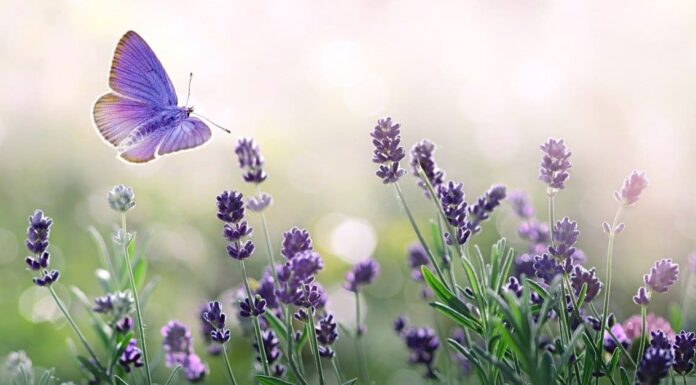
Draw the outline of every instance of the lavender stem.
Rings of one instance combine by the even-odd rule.
[[[610,296],[611,291],[613,250],[616,233],[615,230],[618,224],[621,213],[624,205],[620,205],[615,214],[608,237],[609,237],[608,242],[606,260],[606,276],[605,280],[606,284],[605,288],[603,307],[601,328],[598,334],[598,349],[602,349],[603,345],[603,341],[604,331],[609,329],[606,324],[608,316]],[[637,359],[640,360],[641,356]]]
[[[252,318],[254,329],[260,356],[264,372],[264,375],[269,376],[270,372],[268,361],[265,350],[265,346],[261,337],[260,327],[258,319],[258,316],[254,315]],[[255,308],[255,300],[249,286],[247,274],[244,261],[240,259],[241,268],[243,276],[243,280],[244,284],[249,300],[252,309]]]
[[[357,290],[355,293],[356,302],[355,300],[356,308],[356,340],[355,338],[356,351],[359,369],[363,384],[370,384],[369,377],[367,370],[366,365],[364,350],[362,344],[362,338],[361,317],[360,306],[359,293]]]
[[[222,344],[223,354],[223,355],[225,362],[227,371],[231,381],[232,385],[237,385],[237,383],[232,370],[231,368],[225,343]]]

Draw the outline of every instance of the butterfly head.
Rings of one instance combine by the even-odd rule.
[[[187,106],[183,108],[183,109],[186,115],[186,117],[189,117],[194,110],[194,107],[192,106]]]

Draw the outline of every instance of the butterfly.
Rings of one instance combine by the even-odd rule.
[[[134,163],[145,163],[163,155],[201,146],[211,138],[211,130],[202,120],[191,116],[194,108],[187,106],[179,107],[176,93],[171,81],[158,58],[142,37],[133,31],[128,31],[117,44],[113,58],[109,79],[110,92],[100,97],[95,103],[93,109],[93,117],[97,130],[103,139],[116,148],[120,157],[126,161]]]

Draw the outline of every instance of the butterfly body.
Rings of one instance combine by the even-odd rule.
[[[129,162],[138,163],[148,162],[159,156],[200,146],[210,139],[211,133],[207,125],[196,117],[191,117],[192,107],[177,105],[178,101],[174,88],[167,74],[154,53],[147,44],[137,33],[130,31],[123,36],[117,46],[113,59],[109,82],[110,87],[113,91],[102,96],[96,101],[93,111],[94,121],[98,131],[104,140],[116,148],[121,158]]]

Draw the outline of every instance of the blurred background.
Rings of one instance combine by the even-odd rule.
[[[435,158],[450,178],[462,182],[471,201],[495,182],[530,192],[541,220],[546,218],[544,185],[537,179],[541,143],[549,136],[564,138],[573,151],[572,179],[557,200],[557,213],[576,219],[582,229],[579,244],[603,278],[606,240],[599,224],[613,216],[616,206],[611,196],[632,169],[645,170],[652,183],[637,206],[625,212],[626,229],[616,244],[613,307],[620,320],[638,311],[629,298],[654,260],[668,256],[683,264],[696,245],[696,181],[694,177],[696,108],[696,4],[689,1],[490,1],[215,2],[113,1],[0,1],[0,85],[0,225],[0,357],[14,350],[25,350],[37,366],[56,367],[61,378],[78,379],[78,366],[65,349],[71,333],[45,291],[34,288],[23,265],[26,218],[37,207],[55,219],[52,235],[53,264],[63,272],[58,288],[83,324],[87,318],[67,289],[75,284],[91,297],[101,294],[93,270],[99,266],[98,250],[87,230],[91,224],[108,238],[119,217],[106,205],[105,194],[117,182],[134,186],[138,199],[128,227],[148,236],[149,274],[161,280],[145,311],[153,351],[160,346],[159,328],[171,318],[190,324],[199,343],[197,306],[239,287],[241,274],[225,254],[220,222],[215,218],[215,196],[225,188],[253,192],[241,179],[233,149],[237,136],[253,136],[263,148],[269,178],[263,186],[276,200],[267,215],[277,253],[282,232],[295,225],[309,229],[327,264],[319,278],[330,293],[331,308],[346,325],[353,325],[353,298],[340,288],[348,265],[373,255],[382,265],[382,277],[365,292],[370,370],[378,384],[418,384],[420,373],[407,365],[407,352],[390,324],[397,315],[407,313],[415,325],[432,324],[432,311],[418,296],[420,286],[410,280],[404,249],[415,239],[391,188],[374,177],[369,134],[377,118],[388,115],[402,123],[403,144],[408,148],[426,136],[439,145]],[[216,129],[208,146],[134,167],[117,159],[115,150],[101,141],[92,125],[91,108],[97,97],[108,91],[108,72],[115,43],[130,28],[142,35],[159,56],[183,101],[190,71],[194,73],[190,100],[199,112],[233,131],[231,136]],[[505,204],[472,242],[487,248],[501,234],[523,249],[516,232],[518,221]],[[401,181],[407,198],[424,226],[431,210],[410,174]],[[254,354],[235,328],[231,352],[236,370],[245,374]],[[352,343],[343,338],[337,351],[346,372],[357,373]],[[250,268],[257,278],[266,260],[257,216],[251,218],[259,251]],[[665,314],[670,303],[681,303],[680,291],[654,301],[653,311]],[[211,368],[210,385],[223,378],[220,358],[205,357]],[[167,375],[161,364],[156,376]]]

